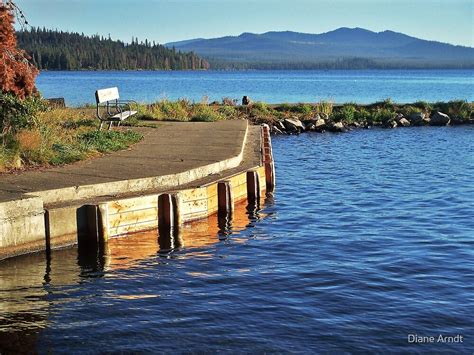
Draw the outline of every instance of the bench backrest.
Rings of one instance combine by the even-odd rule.
[[[102,103],[113,100],[118,100],[119,98],[119,94],[118,89],[117,87],[113,87],[111,88],[101,89],[96,91],[95,93],[96,101],[97,104]]]

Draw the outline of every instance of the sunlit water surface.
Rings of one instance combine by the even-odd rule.
[[[151,102],[165,98],[173,100],[185,98],[199,102],[206,96],[212,101],[228,97],[240,100],[243,95],[249,95],[253,100],[274,103],[316,102],[322,100],[327,100],[338,103],[350,102],[369,103],[389,98],[402,103],[423,100],[431,102],[458,99],[474,101],[474,70],[308,70],[295,71],[150,71],[92,72],[88,71],[72,72],[41,72],[36,84],[44,97],[65,97],[67,105],[77,105],[87,103],[95,103],[94,93],[97,89],[117,86],[123,98],[133,99],[143,102]]]
[[[76,248],[53,252],[49,261],[43,253],[0,262],[0,352],[33,351],[61,353],[94,352],[303,352],[441,352],[471,353],[474,348],[474,126],[455,127],[355,131],[345,134],[312,134],[277,137],[273,141],[277,172],[277,189],[274,197],[266,200],[262,210],[249,214],[244,204],[237,208],[231,231],[221,228],[216,217],[186,227],[171,245],[153,232],[112,240],[103,252],[84,252]],[[408,334],[424,336],[463,335],[464,343],[409,344]]]

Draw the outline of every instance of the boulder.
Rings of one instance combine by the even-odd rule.
[[[393,117],[393,119],[386,120],[382,122],[382,126],[385,128],[396,128],[398,126],[396,121]]]
[[[463,117],[459,116],[453,116],[450,121],[450,125],[459,125],[468,123],[469,119],[464,119]]]
[[[396,128],[398,125],[396,121],[394,120],[392,120],[388,122],[389,126],[389,128]]]
[[[350,124],[350,125],[355,128],[360,128],[361,124],[359,122],[355,121]]]
[[[276,125],[281,131],[285,131],[286,129],[286,128],[282,121],[278,121],[277,120]]]
[[[314,122],[314,128],[318,131],[320,131],[326,128],[326,121],[324,119],[320,118],[315,121],[317,122]]]
[[[298,132],[303,131],[305,130],[305,126],[303,124],[299,119],[294,118],[292,119],[284,119],[283,124],[284,122],[284,125],[288,131],[294,131]]]
[[[445,126],[449,124],[450,122],[450,118],[448,115],[438,111],[432,115],[430,122],[430,125],[435,126]]]
[[[333,121],[326,123],[326,129],[331,132],[344,132],[347,130],[342,122],[331,122]]]
[[[283,131],[278,128],[279,127],[273,126],[272,128],[272,132],[275,134],[284,134]]]
[[[313,130],[315,129],[315,120],[313,119],[308,119],[310,120],[306,120],[302,121],[302,122],[304,126],[306,131]]]
[[[319,115],[318,113],[319,117],[325,120],[328,120],[329,119],[329,115],[325,113],[319,113]]]
[[[413,113],[408,116],[408,119],[411,125],[418,126],[423,125],[425,122],[425,114],[421,112],[416,112],[418,113]]]
[[[405,118],[403,117],[398,120],[398,125],[404,127],[408,127],[410,126],[410,122]]]

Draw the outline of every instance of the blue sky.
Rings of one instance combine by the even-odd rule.
[[[133,37],[152,40],[162,43],[199,37],[209,38],[227,35],[237,35],[243,32],[260,33],[273,30],[288,30],[311,33],[325,32],[341,27],[361,27],[376,31],[393,30],[421,38],[474,47],[474,0],[276,0],[260,0],[256,1],[244,0],[16,0],[17,5],[22,8],[31,25],[92,34],[111,35],[112,38],[130,42]]]

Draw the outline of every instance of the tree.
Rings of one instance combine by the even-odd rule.
[[[10,93],[21,99],[23,99],[37,92],[35,85],[35,81],[38,71],[29,61],[26,52],[17,48],[17,43],[14,25],[13,3],[9,3],[5,4],[0,0],[0,93]]]

